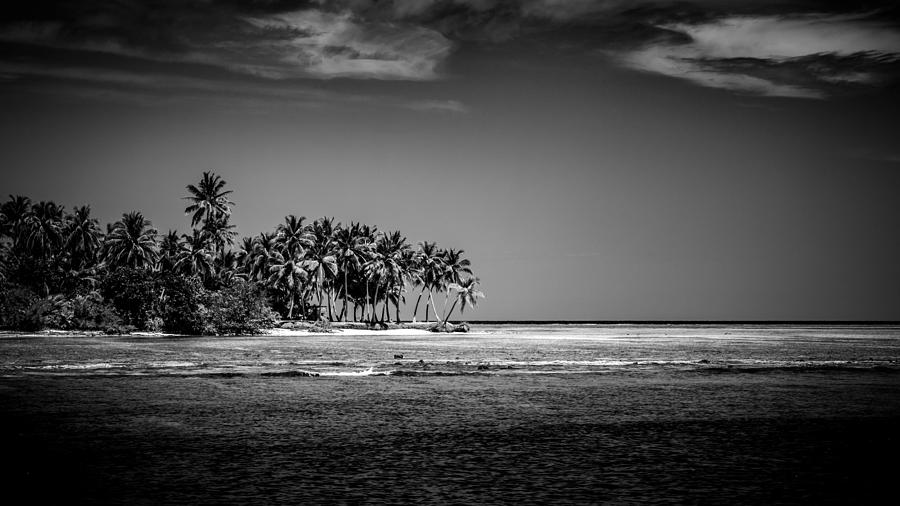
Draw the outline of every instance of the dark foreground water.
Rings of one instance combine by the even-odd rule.
[[[205,504],[406,503],[811,503],[893,503],[900,441],[900,330],[896,327],[776,327],[507,326],[478,328],[482,333],[446,336],[338,336],[203,338],[0,337],[0,403],[4,496],[26,498],[23,503]]]

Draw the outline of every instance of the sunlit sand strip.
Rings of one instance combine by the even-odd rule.
[[[331,332],[313,332],[305,330],[285,329],[267,329],[263,335],[273,336],[294,337],[300,337],[312,335],[365,336],[379,336],[383,337],[390,336],[408,336],[437,335],[427,330],[421,329],[401,329],[379,330],[353,329],[335,329]]]

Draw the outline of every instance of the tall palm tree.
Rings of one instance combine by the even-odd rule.
[[[197,185],[186,185],[189,195],[182,197],[192,203],[185,208],[185,213],[191,215],[191,222],[192,228],[203,221],[203,229],[212,234],[216,241],[214,246],[222,246],[227,238],[228,241],[234,235],[230,230],[233,226],[228,225],[228,219],[231,214],[231,206],[235,204],[228,199],[231,190],[224,190],[226,183],[221,177],[209,171],[205,171]]]
[[[377,226],[373,226],[362,224],[359,227],[358,234],[361,243],[365,249],[365,262],[362,269],[362,275],[365,285],[365,291],[364,312],[363,319],[366,321],[374,321],[374,315],[369,315],[370,291],[370,286],[371,282],[370,269],[365,266],[374,258],[375,245],[379,236],[379,232]],[[374,311],[374,301],[372,307]]]
[[[313,235],[309,232],[309,227],[303,223],[307,218],[303,216],[298,217],[292,214],[285,217],[284,223],[278,225],[276,230],[279,242],[289,254],[303,254],[306,248],[312,245],[314,239]]]
[[[98,221],[90,216],[90,207],[85,205],[74,209],[73,214],[69,216],[66,232],[65,245],[72,258],[72,267],[79,268],[91,264],[99,251],[101,234]]]
[[[368,255],[368,259],[363,267],[366,278],[367,288],[367,301],[368,299],[368,287],[370,283],[374,283],[374,296],[371,301],[371,312],[366,320],[370,323],[374,323],[376,318],[377,312],[376,307],[381,286],[389,275],[389,269],[387,265],[387,259],[383,253],[377,247],[372,249]]]
[[[444,262],[435,242],[424,241],[419,243],[419,247],[417,254],[416,262],[420,271],[419,281],[421,282],[422,287],[415,306],[413,314],[413,320],[415,320],[420,301],[425,291],[429,292],[425,308],[425,322],[429,321],[429,302],[434,307],[433,296],[433,291],[441,279],[444,271]]]
[[[323,304],[323,292],[329,290],[338,272],[337,260],[335,256],[333,234],[334,230],[333,219],[322,218],[314,221],[309,231],[312,237],[312,243],[306,251],[304,267],[310,274],[310,278],[317,291],[320,308]],[[329,321],[333,319],[333,314],[330,295],[326,301]]]
[[[104,260],[112,267],[153,268],[158,258],[157,243],[157,230],[152,227],[152,223],[139,212],[134,211],[123,215],[122,219],[113,224],[102,248]]]
[[[64,221],[65,217],[64,208],[51,201],[42,201],[32,206],[32,211],[26,222],[26,245],[33,255],[43,259],[48,259],[57,255],[60,251],[64,238]]]
[[[10,195],[8,201],[4,202],[0,208],[0,235],[9,238],[12,251],[20,251],[24,246],[26,235],[26,227],[32,212],[32,203],[30,198],[18,195],[14,196]]]
[[[292,318],[295,299],[296,295],[307,281],[308,275],[302,265],[303,261],[299,255],[282,254],[280,251],[273,251],[270,259],[269,276],[267,280],[267,285],[283,293],[287,299],[288,305],[288,311],[287,315],[288,319]]]
[[[459,283],[451,283],[447,288],[456,291],[456,296],[452,306],[443,321],[443,325],[446,325],[450,316],[458,303],[461,303],[459,311],[464,312],[466,306],[474,308],[479,298],[485,298],[484,294],[476,289],[479,282],[478,277],[472,276]]]
[[[269,277],[270,262],[273,255],[279,248],[278,237],[273,233],[267,233],[263,232],[254,239],[253,249],[251,253],[248,257],[250,278],[259,281],[266,281]]]
[[[349,297],[349,278],[352,269],[354,272],[359,270],[365,258],[368,248],[364,238],[360,234],[360,228],[358,223],[351,223],[350,228],[338,227],[334,234],[334,249],[339,271],[343,276],[343,307],[340,318],[346,321],[347,315],[347,306]]]
[[[449,289],[449,285],[453,283],[460,284],[462,280],[462,274],[473,275],[469,260],[462,257],[464,250],[456,250],[449,248],[440,252],[444,269],[439,281],[439,289],[445,291],[445,298],[443,308],[445,311],[451,295]],[[436,318],[437,312],[435,307]]]

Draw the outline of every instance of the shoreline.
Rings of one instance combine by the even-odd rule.
[[[387,323],[385,328],[375,329],[364,323],[356,322],[332,322],[326,328],[310,322],[279,320],[273,328],[264,329],[258,333],[242,335],[192,335],[152,331],[137,331],[119,334],[110,334],[97,330],[82,330],[45,329],[38,331],[24,331],[0,330],[0,339],[11,338],[47,337],[121,337],[125,338],[134,337],[247,337],[263,336],[292,337],[332,335],[402,336],[444,334],[452,332],[440,332],[428,330],[437,322],[417,322]],[[469,333],[468,324],[459,323],[447,323],[453,329],[465,324],[465,330],[457,330],[456,333]]]

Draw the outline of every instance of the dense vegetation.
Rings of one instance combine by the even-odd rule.
[[[24,196],[11,196],[0,208],[0,327],[21,330],[52,328],[107,331],[154,330],[193,334],[249,334],[273,325],[276,318],[383,323],[393,317],[397,322],[407,294],[415,294],[414,321],[422,308],[426,322],[433,317],[444,326],[455,308],[473,307],[482,294],[462,250],[438,248],[434,242],[420,242],[415,250],[400,232],[380,232],[376,227],[355,222],[346,226],[324,217],[306,224],[306,217],[290,215],[272,231],[235,241],[234,225],[230,224],[232,203],[224,179],[207,171],[196,185],[188,185],[186,214],[191,217],[191,232],[183,235],[171,230],[162,236],[139,211],[126,213],[103,232],[87,205],[68,211],[54,202],[33,202]],[[443,293],[440,316],[436,301]]]

